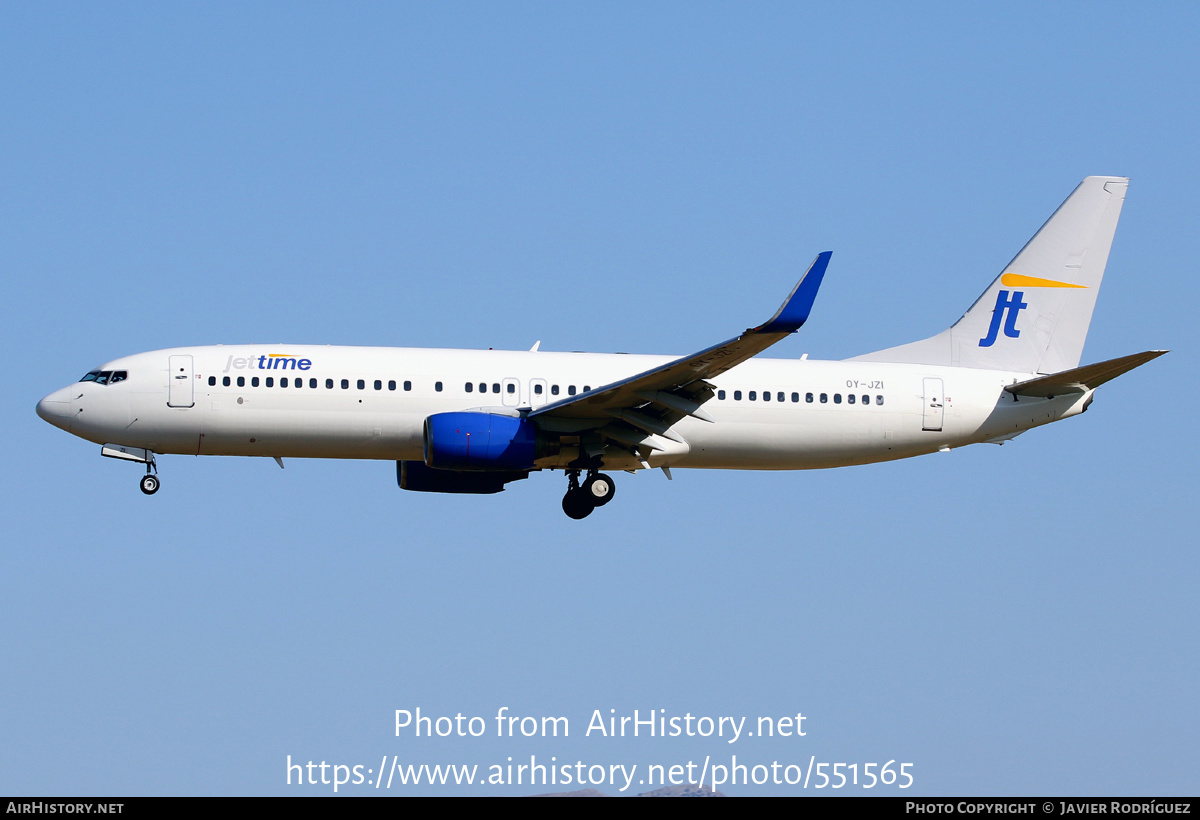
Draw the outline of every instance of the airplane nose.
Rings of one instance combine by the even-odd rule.
[[[61,429],[69,430],[71,415],[71,407],[69,398],[65,394],[63,390],[51,394],[39,401],[36,407],[37,414],[45,421]]]

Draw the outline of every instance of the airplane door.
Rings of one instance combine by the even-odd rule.
[[[923,379],[924,392],[923,431],[941,431],[943,427],[943,414],[944,406],[943,383],[942,379],[932,378]]]
[[[169,359],[168,375],[169,379],[169,387],[168,406],[186,408],[194,406],[193,365],[193,357],[189,355],[171,355]]]
[[[517,406],[520,401],[520,383],[518,379],[514,378],[505,378],[502,384],[502,401],[505,406]]]
[[[547,386],[545,380],[541,379],[532,379],[530,383],[530,390],[529,403],[531,407],[537,407],[546,403],[548,399]]]

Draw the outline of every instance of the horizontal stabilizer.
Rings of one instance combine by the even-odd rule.
[[[1004,388],[1009,392],[1015,395],[1047,398],[1071,393],[1083,393],[1093,389],[1127,372],[1168,352],[1165,349],[1134,354],[1021,382]]]

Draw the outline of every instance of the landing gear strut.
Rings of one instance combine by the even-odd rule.
[[[608,503],[615,493],[615,482],[606,475],[590,470],[582,483],[579,479],[579,470],[569,470],[568,475],[569,488],[561,503],[566,516],[576,520],[585,518],[596,508]]]

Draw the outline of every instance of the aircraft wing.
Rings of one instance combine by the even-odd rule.
[[[659,450],[649,439],[655,435],[681,441],[669,428],[686,415],[709,421],[713,420],[700,407],[715,392],[706,380],[717,376],[760,353],[800,328],[808,318],[831,255],[827,250],[819,254],[776,313],[764,324],[749,329],[737,337],[639,374],[533,410],[526,416],[544,429],[557,432],[578,432],[600,428],[601,435],[628,446],[644,445]]]

